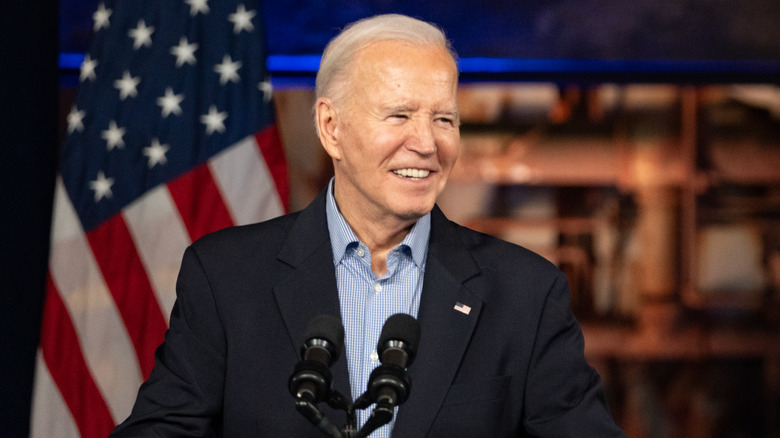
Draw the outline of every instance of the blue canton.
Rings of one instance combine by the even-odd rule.
[[[231,0],[216,2],[199,1],[131,2],[107,0],[100,2],[94,16],[94,42],[81,67],[78,96],[68,116],[68,136],[60,156],[62,179],[86,232],[91,231],[148,191],[181,176],[247,136],[260,131],[273,122],[270,84],[267,80],[264,38],[259,2]]]
[[[388,317],[396,313],[408,313],[416,318],[418,313],[430,232],[430,214],[421,217],[403,241],[387,255],[387,273],[380,278],[371,269],[371,255],[366,245],[360,242],[339,211],[333,195],[333,178],[329,184],[326,208],[339,296],[341,316],[345,326],[345,347],[350,378],[351,395],[354,402],[365,390],[370,374],[379,364],[376,348],[383,324]],[[371,437],[390,438],[395,417],[392,422],[376,430]],[[357,412],[358,426],[362,426],[370,416],[373,407]]]

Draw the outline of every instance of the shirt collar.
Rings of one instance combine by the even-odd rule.
[[[339,211],[333,193],[334,178],[330,179],[327,191],[326,211],[328,226],[333,254],[334,265],[339,263],[344,256],[348,247],[353,244],[358,244],[359,240]],[[414,263],[423,270],[427,254],[431,225],[430,212],[418,220],[399,246],[406,246],[410,249]]]

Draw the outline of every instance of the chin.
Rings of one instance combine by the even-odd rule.
[[[421,204],[415,207],[411,207],[407,204],[404,209],[399,209],[398,216],[405,220],[416,220],[424,216],[430,212],[433,208],[434,203],[429,203],[425,204]]]

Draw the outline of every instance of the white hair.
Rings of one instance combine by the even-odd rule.
[[[316,79],[315,91],[316,98],[328,97],[337,102],[341,101],[345,90],[346,78],[351,62],[356,54],[361,48],[376,42],[389,40],[406,42],[415,45],[435,45],[445,48],[457,64],[457,55],[441,29],[436,25],[400,14],[384,14],[363,19],[347,25],[340,33],[328,43],[323,53]]]

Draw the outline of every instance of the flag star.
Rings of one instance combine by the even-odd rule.
[[[201,12],[207,15],[210,11],[208,4],[208,0],[185,0],[185,3],[190,6],[190,16],[194,16]]]
[[[147,27],[144,20],[142,18],[138,23],[137,27],[130,30],[127,35],[134,39],[134,45],[133,43],[134,50],[138,50],[141,46],[150,47],[152,44],[151,36],[154,31],[154,27]]]
[[[127,129],[118,127],[115,121],[112,120],[109,125],[108,129],[101,132],[101,138],[106,140],[107,150],[112,150],[116,147],[120,148],[120,149],[124,147],[124,141],[122,137],[125,135]]]
[[[218,112],[215,105],[211,105],[208,114],[201,115],[200,120],[206,127],[206,134],[209,135],[213,134],[216,131],[221,133],[225,131],[225,127],[224,120],[228,117],[227,112]]]
[[[95,70],[98,64],[98,60],[92,60],[90,54],[86,54],[80,70],[80,82],[87,80],[94,81],[96,78]]]
[[[170,53],[176,56],[176,67],[180,67],[186,63],[191,65],[195,65],[196,59],[194,53],[198,48],[198,44],[196,43],[189,44],[186,37],[182,37],[178,45],[174,46],[170,49]]]
[[[128,97],[135,97],[138,93],[136,88],[141,81],[140,77],[132,77],[129,72],[130,71],[125,71],[122,78],[114,81],[114,87],[120,91],[120,100],[124,100]]]
[[[215,65],[214,70],[216,72],[220,75],[220,84],[224,85],[228,82],[238,82],[240,78],[237,72],[240,67],[241,69],[242,63],[239,61],[232,61],[230,55],[224,55],[222,63]]]
[[[112,13],[112,9],[106,9],[103,2],[98,5],[97,11],[93,13],[93,17],[94,25],[93,30],[97,31],[103,28],[108,28],[110,25],[109,19]]]
[[[81,132],[84,130],[83,119],[86,114],[84,110],[78,110],[76,106],[74,105],[69,113],[67,117],[67,123],[68,127],[67,130],[68,134],[69,134],[75,131]]]
[[[157,138],[154,138],[151,145],[149,147],[145,147],[142,151],[144,156],[148,157],[148,166],[150,169],[159,164],[163,165],[167,163],[167,159],[166,155],[165,155],[170,148],[168,144],[161,144]]]
[[[171,87],[167,87],[164,96],[157,98],[156,102],[162,109],[162,117],[165,118],[172,113],[176,115],[181,115],[182,111],[180,104],[184,98],[184,94],[174,94],[174,93]]]
[[[263,94],[263,99],[266,103],[271,101],[273,90],[272,84],[270,80],[266,80],[258,83],[258,88]]]
[[[114,183],[114,178],[106,178],[103,171],[99,171],[96,179],[89,182],[90,189],[94,191],[94,201],[97,202],[104,198],[111,198],[113,194],[112,193],[111,188]]]
[[[229,14],[228,20],[234,24],[234,33],[239,34],[242,30],[246,30],[251,33],[254,29],[254,26],[251,20],[256,15],[256,11],[252,10],[248,12],[243,4],[239,4],[235,13]]]

